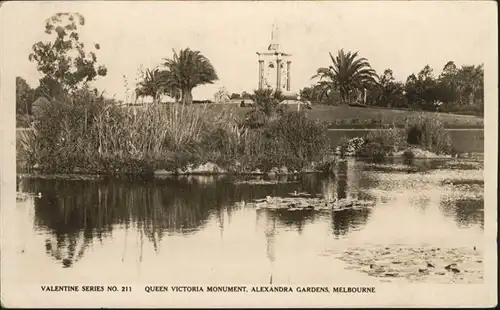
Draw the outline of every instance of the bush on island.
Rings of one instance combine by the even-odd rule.
[[[452,150],[451,141],[451,137],[444,127],[444,123],[436,117],[423,114],[417,115],[419,116],[407,118],[405,126],[406,136],[406,141],[409,145],[418,146],[425,150],[438,154],[450,154]]]
[[[356,157],[361,158],[368,159],[377,162],[383,161],[387,155],[387,148],[382,145],[381,143],[377,142],[368,142],[364,144],[357,150],[356,155]]]
[[[21,140],[21,151],[26,167],[38,166],[42,173],[88,173],[111,174],[150,174],[156,170],[175,171],[186,171],[188,166],[200,173],[195,167],[216,166],[225,171],[243,172],[260,171],[268,172],[275,167],[280,171],[300,171],[314,162],[319,163],[331,152],[326,127],[308,117],[302,112],[285,113],[272,120],[267,120],[254,129],[246,123],[238,122],[237,117],[228,112],[183,105],[149,105],[139,108],[125,108],[111,103],[89,91],[84,90],[61,101],[50,101],[44,107],[34,123],[34,129]]]

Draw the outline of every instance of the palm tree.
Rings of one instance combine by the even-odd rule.
[[[148,69],[146,71],[143,80],[139,82],[137,87],[135,91],[136,93],[136,98],[144,97],[148,97],[148,96],[153,98],[153,103],[157,103],[159,101],[162,94],[166,93],[169,85],[169,81],[167,72],[161,71],[157,68],[152,70]]]
[[[176,87],[180,92],[183,104],[187,104],[192,102],[192,90],[199,85],[210,84],[219,79],[216,72],[209,59],[207,58],[198,51],[194,51],[188,48],[181,50],[178,55],[175,51],[172,59],[166,59],[164,64],[168,73],[168,84]]]
[[[316,74],[312,78],[319,78],[318,86],[319,96],[330,93],[334,90],[338,90],[340,93],[342,101],[346,104],[354,95],[358,95],[361,90],[372,84],[376,84],[378,79],[376,72],[371,67],[367,59],[365,58],[358,58],[358,52],[353,53],[348,51],[346,54],[342,48],[336,57],[329,53],[332,63],[329,67],[322,67],[318,69]]]
[[[280,91],[275,91],[270,88],[265,89],[259,89],[254,91],[250,96],[255,105],[255,110],[263,113],[271,119],[275,118],[280,111],[280,105],[284,98]]]

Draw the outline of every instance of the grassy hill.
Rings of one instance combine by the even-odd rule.
[[[484,128],[484,119],[476,116],[445,113],[428,112],[372,107],[357,107],[341,105],[337,106],[323,105],[313,105],[312,109],[304,109],[310,118],[328,123],[330,128],[371,128],[376,127],[378,123],[389,124],[395,123],[398,126],[402,126],[405,122],[405,118],[418,115],[422,113],[433,115],[442,120],[447,128]],[[235,113],[243,117],[253,108],[249,107],[239,107],[239,105],[231,105],[214,104],[211,108],[216,109],[230,108]],[[297,104],[289,104],[287,110],[292,112],[297,110]]]
[[[377,128],[382,124],[394,124],[397,126],[403,126],[405,122],[405,118],[418,115],[422,113],[432,115],[437,117],[444,122],[446,128],[484,128],[484,119],[481,117],[469,115],[416,111],[375,107],[358,107],[342,105],[337,106],[319,105],[313,105],[312,109],[306,109],[301,105],[301,109],[305,111],[310,118],[327,123],[330,128],[343,128],[347,129],[352,128]],[[223,109],[228,109],[243,119],[248,112],[252,111],[253,107],[240,107],[238,103],[230,103],[228,104],[211,104],[208,106],[210,110],[219,111]],[[297,111],[297,104],[287,104],[287,111]],[[19,122],[17,127],[23,127]],[[195,104],[194,106],[198,106],[202,107],[202,105]]]

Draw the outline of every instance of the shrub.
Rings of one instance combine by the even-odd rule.
[[[266,116],[272,120],[274,120],[278,117],[283,114],[286,107],[281,102],[285,99],[280,91],[275,91],[271,89],[258,89],[250,96],[254,104],[256,110],[263,112]]]
[[[408,149],[403,152],[403,158],[406,160],[410,160],[414,158],[415,156],[415,154],[409,149]]]
[[[363,144],[356,153],[356,157],[364,158],[379,162],[379,161],[383,161],[387,155],[387,152],[385,147],[381,144],[377,142],[368,142],[364,144]]]
[[[451,139],[449,133],[445,130],[444,125],[437,117],[421,114],[421,115],[407,119],[405,127],[406,137],[407,135],[407,143],[417,145],[426,150],[439,154],[451,154]]]
[[[34,119],[35,118],[31,115],[27,114],[16,114],[16,128],[28,128],[30,127],[32,122]]]
[[[345,136],[341,136],[341,137],[338,142],[338,144],[336,148],[336,153],[342,157],[345,156],[345,152],[346,148],[344,146],[349,142],[349,138],[348,138]]]
[[[245,119],[245,125],[250,128],[254,129],[263,127],[267,122],[267,117],[264,112],[263,112],[259,110],[252,110],[247,113]]]
[[[405,144],[405,138],[406,138],[404,130],[397,128],[393,127],[388,129],[380,129],[372,130],[367,134],[365,138],[366,142],[376,142],[380,144],[385,148],[387,152],[396,152],[402,148]]]
[[[319,161],[331,151],[327,134],[327,130],[325,126],[318,122],[310,119],[302,112],[289,112],[270,124],[263,132],[263,139],[261,146],[263,150],[262,163],[264,169],[269,169],[273,167],[278,167],[285,166],[290,169],[300,170],[310,163]]]
[[[357,152],[365,142],[364,138],[359,137],[355,137],[351,139],[348,140],[347,138],[343,137],[339,142],[339,146],[338,148],[340,152],[341,156],[355,156]]]
[[[334,175],[336,170],[336,162],[334,157],[330,157],[332,158],[325,158],[319,162],[316,166],[316,169],[321,172],[328,175]]]
[[[77,165],[82,166],[82,165],[93,166],[97,158],[93,157],[89,154],[94,154],[97,149],[96,144],[98,140],[92,127],[95,117],[104,107],[104,101],[97,99],[82,102],[77,99],[81,99],[75,95],[74,100],[70,102],[51,101],[40,107],[40,111],[33,125],[35,131],[22,140],[22,151],[26,160],[26,164],[30,167],[38,164],[40,170],[47,172],[71,172]]]

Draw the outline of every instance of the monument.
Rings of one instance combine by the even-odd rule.
[[[273,91],[279,90],[286,99],[297,99],[297,94],[291,91],[291,54],[284,52],[279,41],[278,28],[275,24],[273,24],[271,34],[271,41],[266,51],[262,52],[257,52],[259,68],[259,72],[258,89],[273,89]]]

